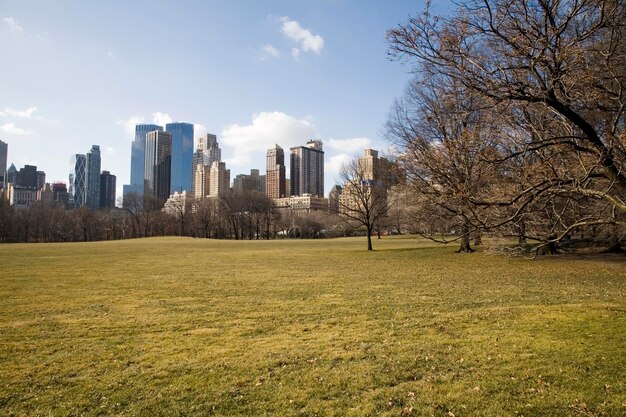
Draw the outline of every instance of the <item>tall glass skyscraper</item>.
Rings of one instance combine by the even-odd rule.
[[[194,150],[193,148],[194,142],[194,125],[189,123],[180,122],[166,124],[166,132],[170,133],[172,137],[171,178],[170,193],[186,191],[192,192],[191,184],[192,172],[192,162]]]
[[[124,186],[124,194],[131,192],[142,195],[144,191],[145,152],[146,134],[152,131],[163,131],[163,127],[153,124],[138,124],[135,128],[135,138],[131,146],[131,163],[130,184]]]
[[[82,207],[86,205],[86,155],[82,154],[76,154],[71,157],[70,162],[69,185],[69,205],[77,208]]]
[[[100,147],[97,145],[93,145],[90,151],[86,156],[86,203],[89,208],[96,210],[100,208],[100,192],[101,158]]]
[[[162,206],[168,198],[170,194],[171,182],[172,136],[167,132],[157,131],[149,132],[146,138],[146,143],[144,183],[144,196],[151,196]]]

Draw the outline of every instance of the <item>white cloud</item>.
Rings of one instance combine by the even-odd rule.
[[[123,127],[126,133],[130,138],[134,139],[135,135],[135,125],[139,124],[144,123],[145,119],[141,116],[133,116],[126,120],[119,120],[115,122],[115,124]]]
[[[23,31],[23,28],[17,23],[13,17],[8,17],[3,19],[3,20],[8,27],[10,31],[15,32],[19,32]]]
[[[280,52],[277,48],[270,44],[267,44],[262,46],[259,55],[259,61],[263,61],[267,60],[271,58],[276,59],[280,58]]]
[[[23,129],[16,126],[12,123],[5,123],[7,124],[0,125],[0,130],[6,133],[16,135],[25,136],[32,135],[32,131]]]
[[[145,118],[141,116],[133,116],[128,119],[115,122],[115,124],[123,127],[128,136],[134,139],[135,135],[135,127],[137,124],[141,124],[145,122]]]
[[[33,118],[33,114],[36,110],[37,112],[37,107],[31,107],[27,109],[22,111],[13,109],[11,108],[3,108],[4,112],[0,112],[0,115],[4,116],[5,115],[24,118],[31,119]]]
[[[194,134],[195,138],[198,138],[206,135],[207,131],[206,127],[204,125],[200,124],[194,124]]]
[[[362,137],[357,138],[343,139],[329,139],[324,141],[325,145],[334,150],[343,152],[356,154],[357,153],[361,154],[364,150],[368,148],[372,145],[372,141],[368,138]]]
[[[313,52],[319,55],[324,46],[324,40],[320,35],[314,34],[309,30],[302,27],[300,23],[287,17],[282,17],[279,19],[282,24],[281,30],[284,35],[294,43],[297,45],[297,55],[301,50],[305,52]],[[294,50],[292,50],[292,55],[294,55]]]
[[[34,38],[41,42],[49,44],[54,44],[54,43],[48,34],[49,33],[43,33],[39,34],[36,34],[35,33]]]
[[[114,155],[115,153],[115,151],[113,147],[106,147],[105,149],[105,153],[108,155]]]
[[[355,156],[347,153],[339,153],[339,154],[329,157],[328,162],[325,163],[325,174],[327,177],[332,179],[336,182],[341,183],[340,173],[343,167],[349,163]]]
[[[292,57],[297,61],[299,61],[299,57],[300,51],[298,48],[292,48]]]
[[[114,53],[111,51],[107,51],[107,56],[111,58],[114,58]]]
[[[254,156],[264,152],[275,144],[279,144],[288,155],[289,147],[303,144],[308,140],[314,138],[316,134],[315,126],[307,119],[298,119],[285,113],[274,111],[276,112],[264,112],[253,115],[251,124],[245,125],[233,124],[225,126],[222,130],[220,144],[232,149],[233,158],[226,159],[227,164],[240,168],[248,168]]]
[[[157,112],[153,114],[153,122],[158,125],[161,126],[165,127],[165,125],[172,122],[172,119],[169,114],[160,112]]]

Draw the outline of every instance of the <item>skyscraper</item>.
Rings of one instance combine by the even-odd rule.
[[[210,189],[210,165],[197,165],[196,170],[194,176],[194,198],[199,199],[203,199],[209,195]]]
[[[225,162],[215,161],[210,165],[209,186],[209,197],[217,197],[221,196],[225,194],[229,191],[230,187],[230,170],[226,168]]]
[[[6,187],[6,178],[7,164],[8,148],[8,144],[0,140],[0,189]]]
[[[14,185],[17,181],[17,172],[18,172],[14,164],[12,163],[8,169],[7,168],[5,183],[6,181],[6,184],[10,183],[14,183]]]
[[[266,196],[273,199],[284,198],[286,193],[286,186],[285,177],[286,171],[284,163],[284,151],[280,146],[276,144],[275,147],[267,150],[266,161]]]
[[[198,188],[196,185],[196,177],[198,174],[198,166],[209,166],[215,161],[221,161],[221,150],[214,134],[206,134],[205,136],[197,138],[197,148],[192,158],[192,177],[191,190],[195,195],[196,189],[200,190],[202,187]],[[204,197],[202,194],[200,197]]]
[[[85,170],[86,174],[86,205],[90,208],[96,210],[100,208],[100,190],[101,160],[100,147],[97,145],[93,145],[90,151],[86,156],[86,166]]]
[[[295,147],[290,148],[291,152],[290,159],[291,196],[301,196],[305,194],[320,197],[324,197],[324,153],[322,147],[322,142],[318,140],[309,140],[305,146]]]
[[[32,165],[26,165],[18,171],[16,176],[15,185],[33,190],[38,190],[38,174],[37,167]],[[44,175],[44,183],[45,181],[45,173]]]
[[[163,127],[153,124],[139,124],[135,126],[135,138],[131,146],[131,164],[130,183],[124,186],[124,194],[132,192],[141,195],[144,191],[145,158],[145,145],[147,132],[156,131],[163,131]]]
[[[157,131],[148,132],[146,137],[145,150],[144,195],[154,197],[158,204],[163,205],[170,195],[171,181],[172,136],[169,132]]]
[[[191,191],[192,166],[193,152],[194,125],[189,123],[180,122],[166,124],[166,132],[170,133],[172,138],[171,153],[171,172],[170,195],[176,191],[180,193],[184,190]]]
[[[71,157],[70,162],[69,185],[69,206],[77,208],[82,207],[86,205],[86,156],[83,154],[76,154]]]
[[[116,176],[109,173],[109,171],[102,171],[100,178],[100,208],[115,208],[116,190]]]
[[[36,171],[36,179],[37,177],[36,186],[37,190],[40,190],[44,188],[46,181],[46,175],[44,171]]]

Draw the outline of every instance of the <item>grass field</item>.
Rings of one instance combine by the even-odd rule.
[[[602,255],[586,257],[560,256],[534,260],[516,259],[484,254],[454,254],[454,247],[439,247],[403,237],[375,241],[375,252],[366,253],[363,238],[308,241],[218,241],[182,238],[160,238],[100,243],[4,245],[0,247],[0,416],[122,415],[127,416],[399,416],[403,415],[428,416],[621,416],[626,415],[626,258]]]

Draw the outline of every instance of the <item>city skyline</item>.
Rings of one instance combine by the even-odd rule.
[[[387,60],[385,31],[421,11],[424,2],[396,2],[387,5],[376,2],[318,2],[311,4],[276,1],[266,2],[189,2],[184,8],[168,2],[150,5],[107,3],[92,5],[76,3],[61,8],[47,2],[27,1],[5,1],[0,19],[0,43],[9,64],[0,68],[2,78],[13,81],[4,88],[0,104],[0,139],[9,144],[8,165],[34,164],[48,173],[49,182],[66,181],[68,155],[89,148],[93,143],[101,145],[102,168],[117,175],[117,195],[130,178],[130,146],[135,137],[134,124],[151,123],[163,126],[176,120],[194,123],[195,139],[207,132],[216,134],[222,148],[222,159],[235,175],[265,168],[265,151],[277,142],[286,150],[314,138],[325,141],[326,191],[336,182],[340,164],[369,146],[385,151],[389,146],[379,134],[394,98],[400,94],[410,76],[408,69]],[[136,22],[137,15],[144,21],[168,19],[168,24],[159,32],[144,31]]]

